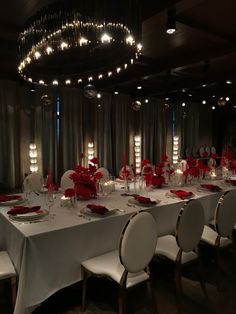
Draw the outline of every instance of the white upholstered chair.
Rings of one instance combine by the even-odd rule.
[[[100,172],[101,172],[103,176],[101,180],[104,181],[108,181],[110,179],[110,175],[108,170],[106,168],[102,167],[101,167],[97,169],[95,173]]]
[[[25,177],[24,181],[23,182],[23,188],[24,190],[35,191],[40,191],[42,189],[43,185],[43,178],[40,174],[36,173],[32,173]]]
[[[125,314],[125,303],[126,291],[140,283],[147,282],[153,299],[154,312],[157,312],[153,286],[148,265],[153,257],[157,239],[157,230],[156,223],[152,215],[148,212],[140,211],[132,215],[124,227],[120,239],[119,250],[111,251],[82,262],[83,288],[83,292],[82,309],[85,310],[86,290],[86,281],[88,277],[93,275],[98,276],[103,276],[108,277],[119,285],[119,314]]]
[[[155,254],[157,256],[171,261],[175,263],[175,280],[177,299],[177,303],[178,311],[181,311],[181,298],[183,290],[182,285],[182,277],[181,272],[182,266],[194,261],[198,261],[197,247],[199,242],[200,241],[204,226],[204,212],[203,208],[201,204],[198,200],[190,200],[185,203],[183,207],[180,209],[176,224],[175,235],[167,235],[159,237],[157,243]],[[198,273],[201,286],[205,295],[207,295],[206,290],[204,283],[201,278],[200,274]]]
[[[216,260],[218,271],[218,275],[221,269],[220,266],[220,249],[225,248],[228,246],[233,244],[232,241],[233,230],[236,222],[236,189],[224,192],[220,198],[218,202],[215,210],[213,223],[211,226],[205,225],[201,239],[201,243],[207,244],[215,248],[216,256]]]
[[[6,280],[10,280],[11,284],[11,290],[13,309],[15,304],[16,298],[16,272],[9,256],[7,252],[5,251],[0,251],[0,281]]]
[[[71,180],[70,175],[74,173],[76,171],[72,170],[68,170],[62,175],[60,183],[60,187],[64,190],[68,188],[74,188],[74,183],[72,179]]]

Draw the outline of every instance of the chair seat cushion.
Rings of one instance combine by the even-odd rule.
[[[121,278],[123,273],[125,269],[121,263],[120,262],[119,256],[119,252],[116,250],[90,259],[83,262],[82,261],[82,266],[88,270],[89,271],[97,275],[103,275],[108,276],[118,283],[120,283]],[[127,282],[127,286],[125,287],[129,288],[139,283],[148,279],[149,278],[148,274],[144,271],[140,271],[142,272],[134,273],[129,273],[128,275]]]
[[[16,276],[16,272],[8,254],[6,251],[1,251],[0,254],[0,280],[8,278],[15,276]]]
[[[206,224],[204,227],[203,233],[201,238],[201,242],[202,241],[214,246],[218,235],[218,233],[208,226]],[[221,237],[220,240],[220,247],[223,247],[228,245],[232,243],[230,239],[223,237]]]
[[[157,244],[155,252],[156,255],[163,256],[175,262],[180,248],[179,247],[176,242],[176,240],[175,236],[171,235],[167,235],[165,236],[159,237],[157,241]],[[191,261],[197,258],[197,254],[194,252],[183,252],[182,254],[182,258],[181,263],[183,264]]]

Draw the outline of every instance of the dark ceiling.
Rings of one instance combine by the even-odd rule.
[[[199,101],[206,99],[209,104],[219,98],[228,96],[236,101],[236,23],[235,18],[236,0],[219,1],[213,0],[178,0],[172,1],[164,0],[148,1],[140,0],[142,4],[142,33],[143,53],[141,58],[127,71],[118,78],[112,78],[97,86],[100,90],[112,91],[117,88],[120,92],[136,95],[166,97],[179,100]],[[18,58],[17,45],[17,37],[22,28],[25,21],[43,7],[56,0],[8,0],[2,4],[0,12],[0,37],[1,41],[0,52],[0,79],[20,79],[17,73]],[[173,8],[174,4],[176,8],[177,33],[170,35],[165,33],[167,14],[167,9]],[[138,91],[137,84],[141,82],[143,89]],[[232,85],[225,82],[231,81]]]

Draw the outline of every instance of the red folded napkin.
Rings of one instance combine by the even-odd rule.
[[[191,197],[193,194],[192,192],[181,190],[170,190],[170,192],[174,194],[180,198],[183,199]]]
[[[88,204],[87,207],[88,208],[90,209],[92,213],[96,213],[98,214],[105,215],[108,211],[108,210],[105,206],[101,205],[92,204]]]
[[[18,200],[22,199],[22,196],[20,195],[6,195],[2,194],[1,196],[0,194],[0,202],[5,202],[13,200]]]
[[[135,200],[136,200],[141,203],[148,204],[156,204],[156,202],[155,201],[151,201],[151,199],[147,197],[141,196],[137,195],[139,196],[135,196]]]
[[[201,184],[201,187],[205,188],[213,192],[217,192],[221,191],[221,188],[219,186],[211,184]]]
[[[34,212],[36,212],[40,210],[40,206],[26,207],[28,206],[16,206],[12,208],[6,213],[11,215],[24,214]]]

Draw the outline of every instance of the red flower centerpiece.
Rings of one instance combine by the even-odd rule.
[[[155,174],[152,179],[152,185],[157,188],[161,188],[164,183],[165,183],[164,172],[163,167],[164,169],[164,162],[160,162],[162,163],[157,163],[155,167]]]
[[[75,185],[75,189],[77,196],[81,199],[88,199],[93,198],[97,196],[97,192],[96,188],[97,184],[96,184],[98,180],[100,180],[103,176],[101,172],[96,172],[96,166],[94,165],[89,164],[89,167],[84,167],[80,165],[77,165],[75,169],[75,173],[71,174],[71,176],[70,176],[73,181]],[[97,159],[94,158],[92,162],[94,163],[96,162],[97,164]]]

